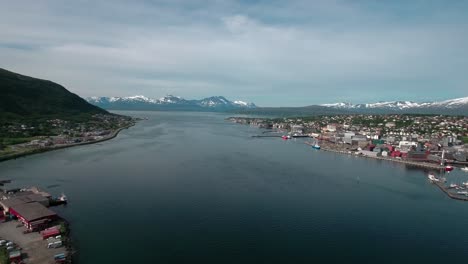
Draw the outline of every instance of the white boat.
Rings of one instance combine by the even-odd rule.
[[[60,197],[57,199],[63,202],[67,202],[67,196],[66,198],[65,194],[62,193]]]
[[[462,194],[467,195],[468,193],[468,191],[458,191],[457,194]]]
[[[463,171],[468,172],[468,167],[464,167],[460,169]]]
[[[438,182],[441,181],[432,174],[430,174],[429,173],[428,178],[431,182]]]
[[[453,184],[453,183],[448,186],[451,188],[455,188],[459,186],[457,184]]]
[[[468,187],[468,182],[462,182],[462,185]]]

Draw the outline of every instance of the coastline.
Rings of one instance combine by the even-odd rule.
[[[331,152],[342,154],[352,155],[358,157],[370,158],[379,160],[383,160],[392,162],[401,163],[407,165],[415,166],[430,169],[439,170],[443,170],[445,166],[441,166],[437,164],[435,164],[424,162],[417,162],[399,159],[380,157],[369,156],[363,155],[358,155],[345,151],[328,148],[322,146],[320,150]]]
[[[87,145],[94,144],[110,140],[118,136],[118,135],[122,130],[127,129],[134,126],[137,123],[135,122],[127,126],[119,128],[114,131],[108,136],[98,140],[86,142],[82,142],[78,143],[59,146],[51,147],[47,148],[35,149],[31,151],[21,153],[17,153],[0,157],[0,162],[19,158],[24,157],[31,155],[38,154],[55,150],[69,148],[77,146]]]

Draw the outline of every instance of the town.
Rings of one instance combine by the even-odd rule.
[[[134,125],[137,119],[125,116],[105,114],[96,114],[89,118],[67,120],[58,118],[41,120],[27,120],[2,123],[0,127],[0,161],[46,151],[79,145],[95,143],[113,138],[123,129]]]
[[[463,116],[417,115],[335,115],[333,116],[320,116],[289,118],[259,118],[229,117],[229,121],[273,130],[270,132],[276,132],[284,134],[288,137],[309,137],[319,140],[322,148],[343,151],[352,151],[364,156],[387,157],[424,162],[463,164],[467,165],[468,129],[468,118]]]

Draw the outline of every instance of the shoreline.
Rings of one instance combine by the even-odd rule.
[[[377,157],[362,155],[357,155],[353,153],[350,153],[346,151],[338,150],[327,148],[322,146],[320,150],[331,152],[342,154],[352,155],[352,156],[368,158],[393,162],[400,163],[407,165],[421,167],[429,169],[439,170],[443,170],[445,166],[441,166],[437,164],[435,164],[424,162],[418,162],[399,159],[381,157]],[[307,143],[304,144],[308,145]]]
[[[436,170],[443,171],[444,167],[437,164],[426,163],[420,162],[414,162],[410,161],[393,159],[391,158],[377,157],[362,155],[358,155],[344,151],[327,148],[322,147],[321,150],[340,154],[345,154],[357,157],[361,157],[368,158],[393,162],[399,163],[410,166],[414,166],[423,168]],[[461,201],[468,202],[468,197],[466,197],[450,192],[448,187],[444,186],[441,182],[433,182],[443,193],[451,199]],[[304,144],[308,145],[307,143]]]
[[[2,162],[10,160],[24,157],[36,154],[44,153],[47,152],[62,149],[69,148],[77,146],[88,145],[99,143],[113,139],[118,136],[118,135],[122,130],[131,128],[132,127],[136,125],[136,121],[130,125],[123,127],[119,128],[112,132],[110,136],[97,140],[93,141],[83,142],[78,143],[59,146],[47,148],[36,149],[31,151],[3,156],[0,157],[0,162]]]

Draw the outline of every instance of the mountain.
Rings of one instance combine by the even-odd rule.
[[[62,86],[51,81],[39,79],[22,75],[17,73],[11,72],[0,68],[0,115],[1,119],[41,117],[50,116],[74,116],[86,114],[107,113],[105,110],[90,104],[77,95],[70,92]]]
[[[445,114],[468,115],[468,96],[463,98],[459,98],[437,102],[427,102],[419,103],[411,101],[394,101],[371,103],[361,104],[343,103],[322,104],[321,106],[327,107],[335,109],[345,110],[356,113],[404,113],[427,114]]]
[[[125,97],[89,97],[85,99],[90,103],[103,108],[113,110],[175,110],[198,111],[225,111],[239,109],[247,109],[256,108],[255,104],[241,101],[231,101],[222,96],[215,96],[206,98],[199,100],[187,100],[177,96],[170,95],[157,99],[150,98],[140,95],[135,96]]]

